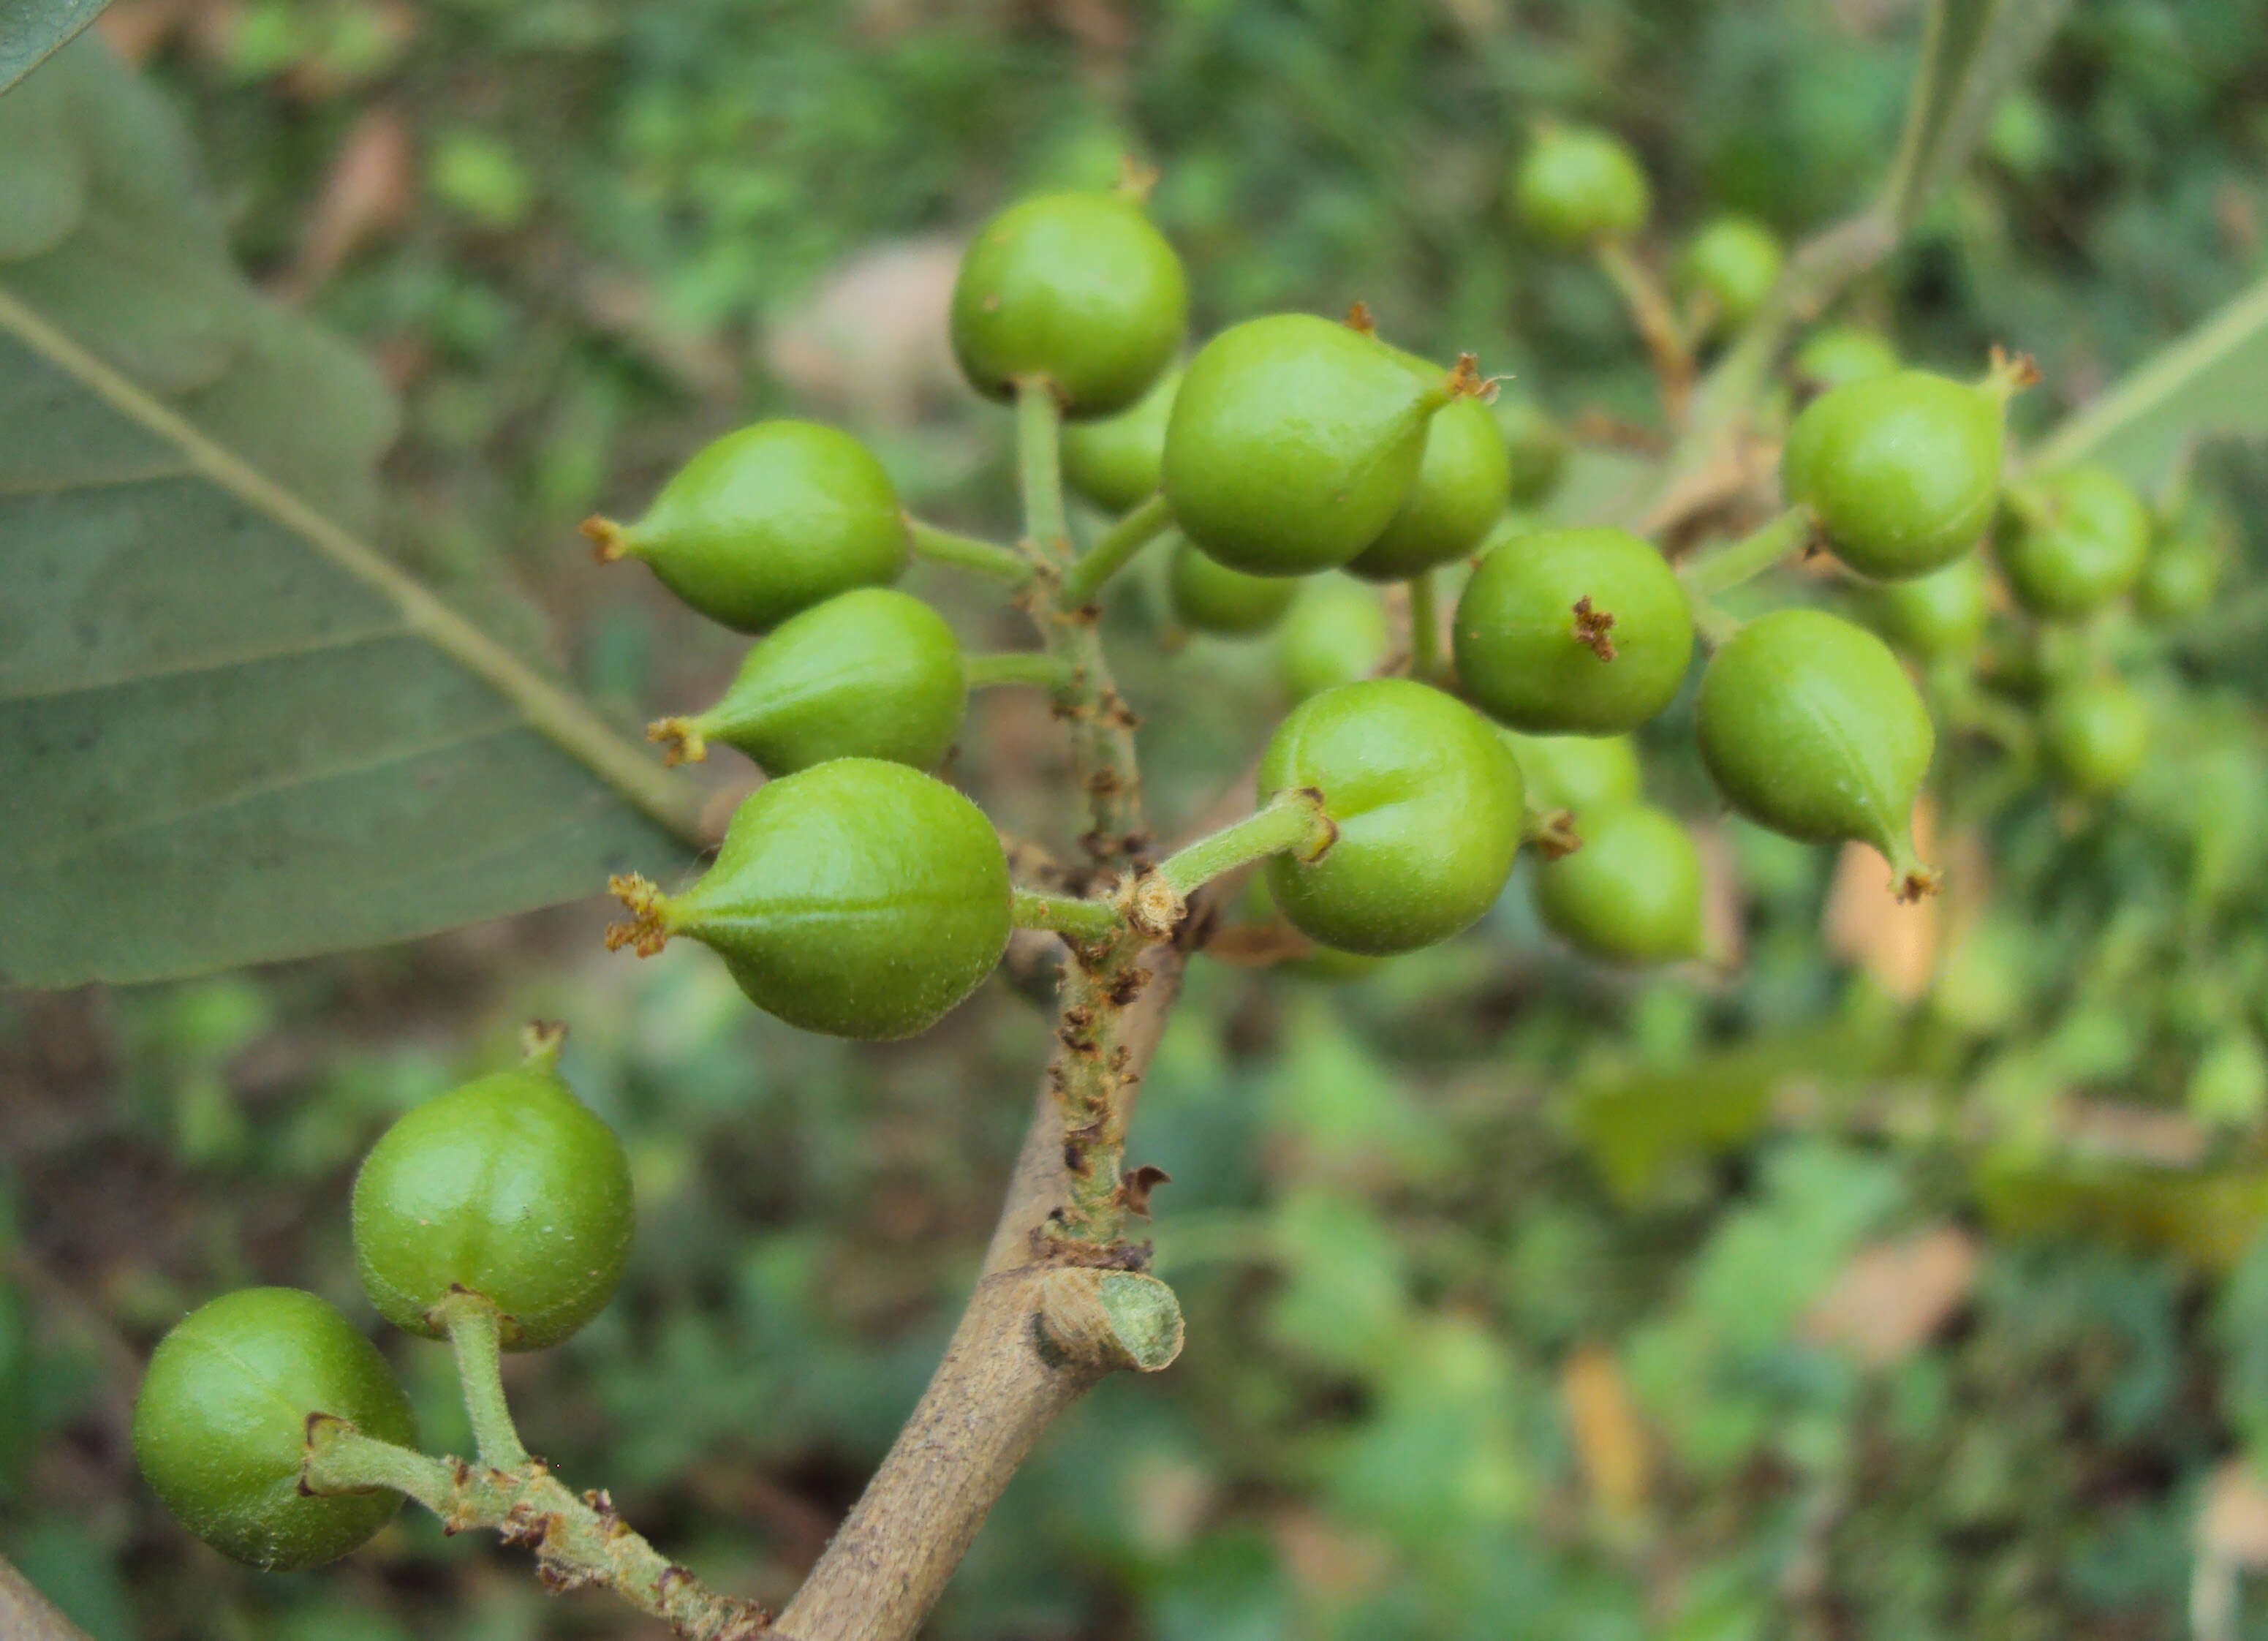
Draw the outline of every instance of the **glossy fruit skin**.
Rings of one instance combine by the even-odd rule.
[[[1189,366],[1168,418],[1161,486],[1182,532],[1222,564],[1256,575],[1300,575],[1342,566],[1378,537],[1410,495],[1423,462],[1429,415],[1440,402],[1440,388],[1421,382],[1394,350],[1343,324],[1306,314],[1263,316],[1229,328],[1204,344]]]
[[[379,1138],[357,1172],[352,1196],[353,1236],[361,1282],[375,1307],[394,1325],[429,1339],[447,1336],[435,1311],[455,1288],[478,1294],[497,1307],[504,1349],[530,1350],[555,1345],[580,1329],[610,1301],[625,1268],[636,1222],[628,1162],[615,1135],[550,1068],[532,1064],[476,1079],[409,1111]]]
[[[393,1518],[402,1499],[391,1490],[317,1497],[298,1492],[308,1416],[320,1412],[349,1422],[365,1435],[406,1446],[416,1444],[411,1406],[377,1349],[330,1304],[312,1293],[285,1288],[255,1288],[224,1295],[193,1312],[166,1334],[152,1356],[133,1412],[133,1442],[138,1466],[168,1510],[203,1541],[230,1558],[271,1571],[320,1566],[358,1549]]]
[[[1108,416],[1132,406],[1167,369],[1182,343],[1188,319],[1188,285],[1180,258],[1133,196],[1119,192],[1071,191],[1035,196],[1009,206],[979,229],[961,263],[950,305],[950,334],[956,358],[973,387],[992,398],[1012,399],[1017,378],[1039,376],[1052,384],[1068,415],[1075,418]]]
[[[1285,854],[1272,857],[1266,869],[1270,891],[1290,923],[1314,940],[1344,951],[1382,956],[1432,944],[1462,931],[1486,912],[1504,886],[1521,838],[1524,817],[1522,780],[1509,749],[1491,727],[1454,698],[1411,680],[1388,677],[1344,684],[1309,698],[1287,715],[1270,739],[1259,767],[1260,801],[1288,789],[1312,788],[1339,830],[1337,839],[1312,864]]]
[[[1992,521],[2006,455],[1999,404],[1976,387],[1925,372],[1904,370],[1848,382],[1820,395],[1797,417],[1781,455],[1783,489],[1791,502],[1810,505],[1831,548],[1854,572],[1880,580],[1906,580],[1943,566],[1977,543]]]
[[[1874,845],[1902,874],[1914,864],[1908,830],[1913,805],[1933,750],[1935,731],[1918,693],[1889,647],[1872,633],[1839,617],[1808,609],[1783,609],[1749,622],[1716,651],[1703,676],[1697,703],[1697,740],[1705,766],[1732,805],[1759,824],[1810,843],[1857,839]]]
[[[1784,260],[1780,242],[1767,226],[1743,216],[1722,216],[1706,222],[1690,241],[1678,262],[1680,283],[1688,294],[1707,303],[1715,329],[1736,329],[1755,314],[1778,279]]]
[[[1252,576],[1217,563],[1184,538],[1174,542],[1168,570],[1168,591],[1175,617],[1190,630],[1226,636],[1242,636],[1266,631],[1281,620],[1300,591],[1297,579]]]
[[[1511,484],[1511,460],[1505,437],[1490,407],[1475,398],[1459,398],[1437,411],[1428,421],[1419,472],[1407,499],[1381,533],[1345,565],[1349,573],[1373,580],[1404,580],[1473,551],[1507,506]],[[1446,379],[1447,370],[1412,355],[1404,356],[1424,387]]]
[[[758,633],[803,609],[853,587],[888,584],[903,571],[910,553],[909,537],[895,489],[880,462],[864,446],[838,430],[804,421],[774,419],[722,436],[699,452],[664,487],[645,516],[622,532],[622,551],[644,560],[668,588],[689,606],[735,630]]]
[[[688,721],[700,735],[737,747],[777,777],[843,756],[880,758],[928,770],[942,758],[960,731],[968,695],[964,657],[952,629],[929,604],[895,589],[871,588],[846,592],[793,616],[750,648],[728,693],[714,706]]]
[[[1661,711],[1674,698],[1685,676],[1694,640],[1691,617],[1683,588],[1656,548],[1627,532],[1609,528],[1555,529],[1513,537],[1491,549],[1467,585],[1458,607],[1453,635],[1458,675],[1474,702],[1501,723],[1535,734],[1614,735],[1634,728]],[[1587,599],[1592,610],[1615,617],[1608,636],[1616,654],[1609,661],[1576,636],[1578,602]]]
[[[2025,608],[2039,615],[2068,619],[2091,614],[2131,588],[2140,577],[2148,552],[2148,513],[2130,484],[2105,468],[2081,466],[2044,476],[2012,492],[1994,536],[1995,553],[2012,593]]]
[[[1940,570],[1906,580],[1864,585],[1856,598],[1867,623],[1891,643],[1924,660],[1972,653],[1981,642],[1991,611],[1984,569],[1975,555],[1964,555]]]
[[[1066,424],[1061,436],[1061,461],[1064,481],[1071,489],[1108,514],[1123,514],[1148,499],[1159,490],[1167,425],[1182,377],[1180,368],[1168,369],[1135,404],[1116,416]]]
[[[1565,470],[1570,446],[1566,432],[1536,402],[1500,389],[1492,409],[1506,444],[1508,462],[1508,499],[1513,507],[1530,507],[1547,499],[1557,484]]]
[[[1572,853],[1535,863],[1535,905],[1546,925],[1579,950],[1614,961],[1643,964],[1690,958],[1702,951],[1702,868],[1693,840],[1675,817],[1648,805],[1623,802],[1583,816],[1579,830],[1583,846]]]
[[[1542,810],[1567,809],[1581,819],[1595,809],[1636,801],[1641,789],[1642,774],[1635,744],[1626,736],[1531,735],[1504,729],[1503,733],[1522,772],[1529,807]]]
[[[1001,843],[982,810],[951,786],[896,763],[843,758],[765,784],[740,803],[713,865],[689,890],[665,902],[665,927],[711,945],[756,1006],[801,1029],[870,1041],[902,1038],[924,1030],[973,991],[998,963],[1010,935],[1011,882]]]
[[[1896,373],[1901,366],[1894,346],[1879,333],[1858,326],[1836,326],[1814,331],[1796,351],[1792,367],[1798,382],[1814,392],[1824,392],[1850,382]]]
[[[1651,191],[1644,173],[1629,146],[1609,133],[1590,128],[1554,127],[1540,131],[1513,174],[1513,201],[1519,221],[1529,233],[1550,245],[1576,249],[1605,240],[1626,238],[1643,225],[1651,210]]]
[[[2190,536],[2165,540],[2153,550],[2133,589],[2136,607],[2145,618],[2154,623],[2170,623],[2192,616],[2207,606],[2219,588],[2224,567],[2223,556],[2217,544],[2209,538]]]
[[[1296,701],[1336,686],[1370,676],[1384,661],[1388,646],[1388,623],[1378,590],[1344,575],[1325,575],[1297,586],[1297,595],[1275,634],[1278,672],[1287,695]]]
[[[2104,796],[2123,787],[2140,767],[2151,747],[2154,726],[2146,701],[2130,686],[2114,676],[2074,679],[2054,689],[2043,705],[2040,720],[2043,743],[2059,776],[2071,789],[2085,796]]]

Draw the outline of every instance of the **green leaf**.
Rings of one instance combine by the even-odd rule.
[[[699,798],[577,700],[396,567],[357,532],[376,512],[376,462],[394,432],[393,398],[371,367],[343,344],[250,289],[234,272],[167,109],[95,41],[73,44],[0,105],[0,906],[7,908],[0,979],[39,986],[146,979],[399,939],[596,892],[613,871],[671,872],[700,839]]]
[[[1932,0],[1925,20],[1922,58],[1897,162],[1884,196],[1884,210],[1901,231],[1911,225],[1936,188],[1966,164],[2003,97],[2045,46],[2070,8],[2071,0]]]
[[[2162,482],[2185,448],[2198,440],[2228,436],[2268,437],[2268,400],[2258,389],[2268,366],[2268,279],[2263,279],[2068,419],[2026,455],[2026,466],[2043,470],[2084,461],[2106,465],[2147,489]]]
[[[9,89],[94,20],[109,0],[0,0],[0,93]]]

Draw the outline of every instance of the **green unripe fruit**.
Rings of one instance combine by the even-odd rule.
[[[1539,858],[1535,868],[1534,898],[1544,923],[1570,943],[1597,957],[1629,963],[1654,963],[1696,957],[1702,951],[1702,868],[1693,840],[1674,817],[1643,804],[1625,802],[1586,814],[1579,828],[1582,846],[1558,858]]]
[[[2075,792],[2090,796],[2106,795],[2124,787],[2148,755],[2153,737],[2152,716],[2145,701],[2131,686],[2113,676],[2075,679],[2055,687],[2043,706],[2040,721],[2043,743],[2059,775]]]
[[[1378,537],[1345,565],[1349,573],[1374,580],[1404,580],[1473,551],[1504,511],[1510,492],[1511,464],[1506,440],[1491,409],[1476,398],[1454,399],[1429,418],[1418,474],[1408,497]],[[1417,356],[1403,355],[1425,387],[1440,383],[1449,373]]]
[[[689,718],[664,719],[649,728],[648,737],[670,746],[669,762],[703,758],[710,739],[737,747],[777,777],[843,756],[882,758],[921,768],[933,767],[953,743],[961,724],[968,689],[961,646],[942,617],[923,601],[890,588],[858,588],[792,616],[750,649],[727,693],[712,708]]]
[[[1376,539],[1409,498],[1423,462],[1428,418],[1449,397],[1445,382],[1424,383],[1393,350],[1349,326],[1307,314],[1287,314],[1246,321],[1212,337],[1192,359],[1172,407],[1163,457],[1162,486],[1180,529],[1220,563],[1252,574],[1300,575],[1344,565]]]
[[[1516,507],[1533,506],[1548,498],[1557,486],[1565,469],[1570,447],[1565,431],[1534,401],[1500,391],[1491,408],[1506,442],[1508,462],[1509,501]]]
[[[1986,390],[1921,371],[1901,371],[1852,381],[1822,395],[1803,410],[1791,428],[1782,455],[1782,485],[1790,501],[1810,506],[1831,549],[1854,571],[1881,580],[1904,580],[1939,568],[1975,546],[1992,521],[2005,455],[2000,402]]]
[[[1336,984],[1366,978],[1387,960],[1381,957],[1345,951],[1310,941],[1307,950],[1297,956],[1281,959],[1271,965],[1275,972],[1317,984]],[[1263,871],[1252,873],[1241,897],[1241,909],[1246,918],[1256,923],[1270,923],[1285,920],[1268,888],[1268,877]]]
[[[1491,549],[1469,582],[1458,605],[1453,637],[1458,675],[1474,702],[1504,724],[1535,733],[1619,734],[1635,728],[1660,712],[1677,693],[1690,658],[1693,633],[1690,607],[1676,576],[1654,547],[1630,533],[1611,528],[1555,529],[1517,536]]]
[[[1182,377],[1180,369],[1170,369],[1130,408],[1116,416],[1065,425],[1061,436],[1061,471],[1065,484],[1097,507],[1114,514],[1127,513],[1159,491],[1167,425]]]
[[[1541,810],[1567,809],[1582,817],[1597,809],[1634,801],[1640,793],[1642,775],[1635,744],[1626,736],[1531,735],[1502,730],[1522,772],[1529,807]]]
[[[1911,817],[1934,747],[1934,729],[1920,696],[1887,645],[1863,628],[1821,611],[1787,608],[1750,620],[1716,651],[1703,676],[1697,703],[1697,740],[1709,773],[1734,808],[1761,824],[1798,839],[1818,843],[1855,839],[1873,845],[1890,861],[1902,898],[1931,891],[1936,875],[1917,859],[1911,839]]]
[[[971,384],[990,397],[1012,399],[1019,378],[1041,378],[1051,385],[1069,416],[1108,416],[1135,404],[1168,366],[1182,343],[1189,313],[1186,279],[1180,258],[1134,197],[1119,192],[1067,192],[1038,196],[1012,204],[981,227],[963,257],[951,299],[950,331],[955,355]]]
[[[1169,594],[1176,618],[1194,631],[1226,635],[1246,635],[1267,630],[1281,619],[1299,595],[1301,584],[1295,579],[1249,575],[1219,564],[1186,539],[1175,541],[1169,566]]]
[[[224,1295],[193,1312],[169,1332],[154,1351],[134,1409],[132,1437],[137,1464],[166,1508],[201,1540],[227,1556],[267,1571],[290,1571],[321,1565],[358,1549],[392,1519],[402,1499],[391,1490],[314,1497],[299,1491],[310,1417],[321,1414],[344,1421],[371,1438],[408,1446],[417,1440],[410,1406],[380,1354],[334,1306],[313,1294],[285,1288],[258,1288]]]
[[[1388,639],[1387,619],[1381,596],[1374,588],[1344,576],[1327,575],[1297,586],[1299,592],[1276,633],[1276,660],[1285,693],[1296,701],[1329,688],[1371,676],[1385,660]]]
[[[2205,537],[2180,536],[2163,542],[2152,551],[2134,588],[2136,608],[2148,621],[2163,624],[2179,621],[2207,607],[2218,589],[2223,569],[2223,557],[2216,543]]]
[[[1918,657],[1927,659],[1973,652],[1982,639],[1989,617],[1989,597],[1984,569],[1975,555],[1964,555],[1940,570],[1911,580],[1863,586],[1857,597],[1868,623],[1887,639]]]
[[[1316,860],[1272,856],[1267,869],[1270,891],[1292,926],[1325,945],[1356,953],[1388,954],[1432,944],[1469,928],[1493,903],[1509,874],[1525,823],[1522,781],[1510,750],[1493,729],[1458,700],[1408,679],[1385,678],[1345,684],[1308,698],[1283,720],[1263,753],[1258,781],[1262,803],[1285,790],[1317,792],[1338,836]]]
[[[1618,137],[1591,128],[1552,126],[1540,131],[1513,173],[1513,196],[1517,217],[1527,232],[1552,245],[1572,248],[1631,236],[1645,224],[1651,207],[1650,188],[1634,153]]]
[[[2129,483],[2107,469],[2079,466],[2032,480],[2011,492],[1995,536],[1995,552],[2013,594],[2025,608],[2039,615],[2068,619],[2090,614],[2127,591],[2139,578],[2147,555],[2150,527],[2146,510]]]
[[[665,485],[645,516],[628,526],[593,517],[582,529],[599,543],[602,558],[638,558],[686,604],[742,632],[760,632],[795,612],[854,587],[889,584],[903,571],[910,553],[910,536],[887,472],[861,443],[836,429],[802,421],[776,419],[738,430],[705,446]]]
[[[1830,390],[1850,382],[1896,373],[1901,365],[1891,342],[1876,332],[1856,326],[1837,326],[1815,331],[1795,353],[1793,367],[1798,383],[1815,393]]]
[[[353,1238],[362,1282],[373,1305],[394,1325],[429,1339],[447,1337],[438,1309],[454,1290],[478,1294],[500,1312],[500,1342],[508,1351],[546,1349],[578,1331],[610,1301],[625,1268],[636,1222],[630,1178],[622,1145],[540,1055],[523,1067],[484,1076],[416,1107],[389,1127],[363,1161],[352,1194]]]
[[[1686,248],[1678,266],[1681,285],[1690,298],[1705,305],[1715,329],[1735,329],[1754,314],[1778,281],[1784,261],[1778,238],[1760,223],[1744,217],[1725,216],[1705,224]]]
[[[819,765],[760,787],[736,810],[714,863],[689,890],[666,897],[639,878],[617,878],[613,885],[635,918],[609,930],[608,943],[652,953],[671,935],[686,935],[718,950],[743,992],[760,1008],[802,1029],[865,1040],[898,1039],[924,1030],[973,991],[998,963],[1010,935],[1011,883],[1001,843],[982,810],[952,787],[900,764],[849,758]]]

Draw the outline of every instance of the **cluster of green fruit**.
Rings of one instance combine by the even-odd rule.
[[[423,1338],[456,1340],[460,1316],[474,1319],[503,1350],[530,1350],[556,1344],[579,1329],[609,1301],[624,1271],[635,1223],[628,1164],[618,1140],[556,1073],[556,1036],[538,1041],[521,1067],[477,1079],[409,1111],[386,1132],[365,1157],[352,1189],[352,1237],[364,1290],[385,1319]],[[197,1536],[228,1556],[273,1571],[320,1565],[354,1550],[387,1524],[402,1498],[389,1489],[316,1495],[302,1485],[313,1421],[335,1419],[379,1441],[412,1447],[417,1438],[409,1402],[375,1346],[325,1298],[294,1288],[254,1288],[223,1295],[190,1313],[165,1336],[153,1355],[133,1413],[133,1443],[139,1467],[164,1503]]]

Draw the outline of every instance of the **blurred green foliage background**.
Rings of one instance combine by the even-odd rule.
[[[934,1623],[939,1637],[1246,1641],[1978,1637],[2267,1636],[2268,1494],[2235,1461],[2268,1441],[2268,1160],[2258,647],[2241,630],[2169,670],[2179,725],[2130,800],[2085,811],[2043,795],[1948,808],[1956,904],[1921,926],[1845,905],[1831,858],[1714,818],[1678,712],[1654,730],[1653,792],[1710,823],[1738,969],[1631,978],[1572,959],[1537,929],[1519,885],[1478,935],[1335,988],[1201,962],[1146,1087],[1130,1160],[1160,1163],[1158,1267],[1184,1297],[1190,1347],[1163,1379],[1106,1385],[1017,1480]],[[550,610],[559,657],[593,693],[638,717],[705,698],[736,659],[730,641],[578,549],[577,518],[636,501],[703,439],[760,412],[827,414],[874,441],[917,507],[979,526],[1005,515],[1003,419],[954,382],[936,329],[958,234],[1020,188],[1157,165],[1156,214],[1189,259],[1201,322],[1366,299],[1397,341],[1476,352],[1559,411],[1646,419],[1652,383],[1610,292],[1587,266],[1538,258],[1505,224],[1500,182],[1530,117],[1548,110],[1606,122],[1638,144],[1657,179],[1664,242],[1719,207],[1801,234],[1862,200],[1888,156],[1914,53],[1914,6],[1894,0],[116,0],[104,30],[183,103],[247,267],[369,348],[406,397],[390,538],[463,594],[509,582]],[[366,1318],[349,1258],[344,1189],[361,1150],[394,1112],[505,1057],[525,1018],[569,1021],[568,1076],[630,1145],[642,1210],[631,1282],[598,1325],[511,1372],[529,1441],[714,1581],[777,1601],[792,1589],[926,1379],[975,1268],[1046,1044],[1044,1017],[1003,979],[917,1044],[852,1050],[757,1018],[702,952],[607,960],[585,906],[385,951],[168,987],[0,1000],[0,1546],[101,1641],[480,1641],[644,1633],[600,1598],[545,1598],[518,1556],[410,1518],[338,1569],[281,1578],[228,1568],[167,1522],[131,1472],[123,1422],[145,1348],[188,1305],[254,1280],[313,1286]],[[1919,360],[1967,372],[1993,340],[2034,351],[2048,379],[2023,414],[2044,424],[2260,274],[2268,197],[2268,13],[2251,0],[2084,0],[2029,89],[1998,111],[1986,154],[1849,307]],[[1168,824],[1239,769],[1279,706],[1265,650],[1205,641],[1160,657],[1137,600],[1119,645]],[[986,698],[955,768],[1010,829],[1061,838],[1060,750],[1042,706]],[[442,1352],[391,1338],[432,1445],[466,1445]],[[2222,479],[2256,547],[2261,477],[2239,462]],[[968,632],[1013,631],[939,579],[933,590]]]

